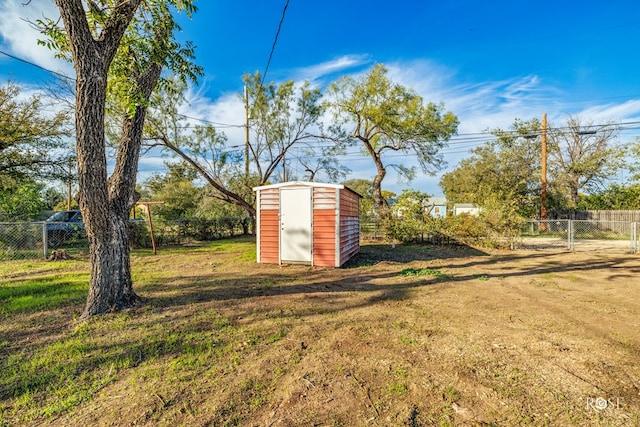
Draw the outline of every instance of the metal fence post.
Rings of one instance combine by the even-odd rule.
[[[47,227],[45,222],[41,222],[42,230],[43,252],[43,254],[45,261],[48,257],[48,238]]]
[[[568,220],[568,250],[573,252],[574,248],[574,220]]]

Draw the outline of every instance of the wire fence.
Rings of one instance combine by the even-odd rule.
[[[617,252],[627,252],[634,253],[638,252],[639,246],[637,230],[638,230],[638,222],[616,221],[564,220],[528,221],[521,230],[521,244],[524,249],[561,249],[570,251]]]
[[[70,255],[88,251],[88,239],[82,223],[54,222],[0,222],[0,260],[49,258],[53,250],[63,249]],[[242,218],[225,218],[212,220],[196,219],[187,219],[171,221],[154,221],[153,225],[155,242],[159,246],[183,245],[201,241],[210,241],[242,235],[247,233],[248,229],[246,220]],[[151,230],[147,221],[141,219],[129,222],[130,234],[130,243],[132,248],[152,248]]]
[[[47,256],[46,248],[43,247],[43,223],[0,223],[0,259],[19,259],[45,257]]]
[[[638,238],[638,222],[622,221],[578,220],[562,219],[541,221],[537,220],[526,221],[513,229],[496,229],[489,226],[485,220],[468,218],[469,222],[455,222],[456,217],[446,217],[425,225],[420,229],[415,231],[411,241],[441,245],[465,245],[500,248],[567,251],[616,252],[636,253],[640,249]],[[376,221],[363,222],[361,224],[361,238],[368,240],[384,240],[388,238],[383,227]]]
[[[525,222],[508,246],[515,248],[542,250],[609,252],[619,252],[636,253],[640,249],[637,222],[617,221],[563,220],[531,221]],[[64,249],[71,254],[88,251],[87,236],[82,226],[51,222],[32,222],[8,223],[0,223],[0,260],[48,258],[54,249]],[[158,222],[154,224],[154,235],[158,246],[177,245],[214,240],[247,234],[247,222],[241,218],[221,218],[214,220],[183,220]],[[420,237],[421,242],[440,244],[480,244],[503,237],[477,235],[470,235],[469,231],[457,233],[450,228],[423,233]],[[133,248],[151,248],[151,233],[147,222],[139,220],[130,223],[130,243]],[[385,233],[381,225],[374,222],[361,222],[361,239],[385,240]]]
[[[67,249],[76,251],[86,249],[88,245],[85,231],[80,225],[60,222],[32,222],[10,223],[0,223],[0,260],[11,259],[21,259],[48,258],[50,251],[64,246]]]

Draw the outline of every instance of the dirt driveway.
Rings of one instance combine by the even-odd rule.
[[[365,249],[356,267],[339,270],[314,270],[306,277],[303,289],[289,290],[275,303],[302,319],[286,338],[294,340],[288,351],[303,343],[302,357],[293,374],[277,386],[268,412],[250,417],[258,425],[327,425],[332,418],[337,425],[632,425],[640,425],[640,258],[634,255],[521,251],[488,254],[480,251],[437,249],[419,254],[407,248]],[[274,303],[275,289],[272,295],[255,299],[256,307]]]

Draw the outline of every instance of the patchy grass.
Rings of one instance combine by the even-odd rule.
[[[82,257],[63,262],[13,261],[0,263],[0,426],[27,425],[103,426],[112,425],[231,426],[254,425],[291,426],[326,425],[423,426],[434,425],[637,425],[640,421],[640,377],[637,314],[640,310],[639,267],[635,256],[519,252],[483,253],[470,248],[364,245],[360,256],[341,269],[255,264],[255,244],[249,239],[237,239],[188,248],[161,248],[156,256],[149,251],[135,251],[132,260],[135,289],[145,300],[138,308],[76,323],[86,297],[89,264]]]
[[[407,268],[400,271],[400,274],[404,276],[432,276],[441,279],[449,279],[453,277],[451,274],[442,273],[439,269],[423,268],[419,269],[411,268]]]

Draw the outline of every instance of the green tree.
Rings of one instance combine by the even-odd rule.
[[[319,89],[311,87],[309,81],[297,86],[294,81],[288,81],[278,85],[274,83],[264,84],[260,73],[246,74],[242,77],[247,91],[251,129],[252,133],[249,140],[250,157],[252,161],[251,170],[255,172],[261,186],[268,182],[289,181],[293,177],[287,167],[293,160],[301,164],[306,180],[313,181],[323,172],[329,179],[334,181],[345,175],[348,170],[339,164],[337,157],[343,153],[339,145],[324,145],[325,133],[321,118],[325,111],[325,107],[320,101],[322,95]]]
[[[332,112],[337,128],[349,128],[348,132],[337,132],[345,137],[341,142],[348,145],[361,144],[366,154],[370,156],[376,168],[376,173],[372,183],[372,194],[379,211],[386,211],[388,205],[381,192],[383,181],[387,173],[387,168],[392,167],[403,177],[410,180],[415,175],[415,168],[408,168],[404,162],[400,164],[386,163],[386,155],[390,152],[399,152],[417,160],[423,172],[432,174],[439,169],[443,162],[442,156],[439,152],[449,138],[457,132],[458,120],[452,112],[443,112],[443,106],[431,103],[425,104],[422,98],[412,90],[391,81],[387,70],[383,65],[377,64],[362,78],[343,77],[331,85],[329,100],[326,104]]]
[[[52,187],[48,186],[43,189],[41,193],[41,197],[44,204],[44,208],[50,210],[55,210],[59,204],[65,203],[65,210],[66,208],[66,195],[62,193],[59,189]]]
[[[636,181],[640,180],[640,137],[636,137],[635,141],[629,144],[628,149],[628,153],[630,157],[628,167],[630,174],[631,174],[630,179],[632,181]]]
[[[588,195],[582,197],[577,209],[592,210],[640,210],[640,184],[620,185],[622,184],[612,183],[604,190]]]
[[[339,145],[305,144],[305,146],[299,148],[296,158],[304,170],[303,181],[314,182],[320,177],[324,178],[322,182],[338,182],[349,174],[350,169],[344,165],[340,163],[340,157],[345,153],[343,147]]]
[[[388,219],[391,223],[386,227],[392,237],[403,242],[422,241],[424,238],[425,224],[426,226],[425,203],[430,196],[425,193],[416,190],[408,189],[403,189],[401,194],[397,198],[392,207],[392,214]]]
[[[173,17],[173,10],[185,11],[189,15],[196,10],[190,0],[136,0],[124,1],[102,0],[91,1],[71,0],[56,0],[64,28],[51,20],[41,21],[49,40],[45,43],[73,61],[76,74],[76,149],[78,169],[79,203],[88,236],[91,262],[91,274],[88,299],[82,318],[130,307],[139,300],[132,287],[128,238],[128,222],[129,212],[137,200],[135,184],[143,130],[149,97],[160,80],[163,68],[167,67],[185,78],[194,77],[199,70],[190,65],[194,52],[189,44],[182,49],[172,36],[179,28]],[[108,92],[120,99],[125,111],[118,143],[114,171],[108,177],[105,144],[105,109]]]
[[[195,171],[188,164],[182,163],[167,164],[168,172],[162,175],[156,174],[144,182],[144,186],[149,190],[151,200],[164,202],[164,204],[154,208],[154,213],[160,217],[169,220],[195,217],[204,194],[203,189],[196,186],[193,182],[197,176]]]
[[[49,107],[40,95],[32,95],[27,99],[21,100],[21,88],[17,84],[8,83],[0,87],[0,179],[5,185],[9,182],[17,182],[28,177],[37,178],[48,177],[55,174],[55,166],[59,160],[54,156],[58,149],[63,148],[65,144],[65,137],[69,136],[69,117],[65,112],[49,113]]]
[[[315,132],[322,133],[319,120],[323,111],[319,104],[320,92],[306,83],[297,87],[292,80],[278,85],[274,83],[263,84],[259,73],[244,76],[251,120],[251,136],[247,148],[250,155],[245,159],[244,143],[228,147],[228,137],[211,125],[185,126],[186,119],[178,113],[178,108],[184,101],[182,94],[185,88],[178,83],[172,91],[154,99],[153,113],[148,123],[147,134],[152,146],[162,146],[192,166],[211,188],[210,196],[244,209],[251,218],[255,218],[254,196],[253,187],[289,179],[285,165],[292,159],[307,160],[318,155],[319,139]],[[319,170],[332,170],[333,162],[314,164],[305,162],[310,177],[315,177]],[[323,150],[322,158],[326,159],[331,153]],[[293,147],[301,149],[293,154]]]
[[[240,149],[230,150],[227,145],[228,138],[224,133],[219,131],[212,125],[188,125],[187,118],[178,112],[179,107],[185,103],[184,94],[187,85],[173,78],[153,97],[149,118],[145,130],[146,145],[150,148],[159,147],[168,151],[192,168],[211,188],[210,195],[223,201],[241,207],[255,217],[251,185],[254,181],[247,183],[243,176],[242,153]]]
[[[0,181],[0,222],[5,221],[28,221],[33,220],[37,217],[41,210],[47,206],[43,196],[44,185],[28,177],[18,183],[4,181]]]
[[[443,175],[440,181],[440,185],[448,201],[454,203],[475,203],[484,207],[492,206],[496,209],[501,200],[505,208],[510,211],[515,207],[519,215],[532,218],[538,212],[540,204],[541,156],[540,123],[537,119],[526,121],[516,119],[510,130],[494,129],[490,131],[495,138],[472,151],[471,157],[462,160],[454,170]]]
[[[204,188],[204,195],[201,199],[195,213],[196,218],[207,220],[215,220],[223,218],[232,218],[241,219],[246,218],[247,212],[236,205],[220,201],[219,199],[210,196]]]
[[[613,178],[618,170],[626,165],[625,158],[626,150],[613,144],[618,132],[615,126],[608,124],[595,126],[591,123],[583,123],[579,117],[569,116],[564,127],[555,129],[549,128],[549,166],[550,174],[556,185],[566,196],[569,202],[569,208],[576,209],[580,201],[580,192],[584,190],[593,191],[603,186],[604,183]]]

